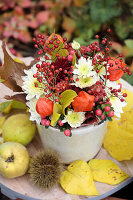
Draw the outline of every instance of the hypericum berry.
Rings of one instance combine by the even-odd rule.
[[[73,81],[73,77],[70,77],[70,80]]]
[[[59,71],[62,71],[62,68],[59,68]]]
[[[97,80],[96,85],[99,85],[101,83],[98,81]]]
[[[104,104],[110,104],[110,106],[112,106],[111,102],[107,102]]]
[[[123,93],[123,97],[127,97],[127,93]]]
[[[110,33],[111,31],[110,27],[109,29],[108,27],[107,32]]]
[[[60,41],[58,39],[56,43],[59,44],[60,44]]]
[[[112,42],[110,40],[109,43],[110,47],[112,44]]]
[[[36,40],[36,38],[33,38],[33,42],[37,41]]]
[[[65,124],[61,121],[63,120],[59,120],[58,122],[59,126],[63,126]]]
[[[60,101],[58,100],[57,98],[55,101],[56,103]]]
[[[102,44],[105,44],[107,42],[104,40],[102,40]]]
[[[50,121],[48,120],[46,121],[45,122],[45,126],[49,126],[50,125]]]
[[[108,115],[108,117],[114,117],[114,111],[110,111]]]
[[[101,109],[97,109],[95,112],[95,113],[97,116],[101,116],[102,114],[102,110]]]
[[[58,73],[59,71],[60,70],[55,70],[55,73]]]
[[[63,40],[65,43],[67,40],[67,38],[64,37]]]
[[[71,132],[69,129],[66,129],[64,132],[64,133],[66,136],[70,136]]]
[[[38,83],[34,82],[36,83],[34,83],[35,87],[38,87]]]
[[[38,48],[38,45],[36,44],[33,46],[36,48]]]
[[[47,120],[48,119],[42,118],[41,123],[44,127],[45,125],[45,124]]]
[[[98,39],[99,37],[99,35],[94,36]]]
[[[54,47],[57,48],[58,48],[58,44],[55,44]]]
[[[71,55],[73,55],[75,52],[76,51],[72,50],[68,53]]]
[[[119,100],[122,102],[124,102],[124,99],[122,98]]]
[[[68,58],[68,60],[70,63],[73,59],[73,55],[68,55],[67,60]]]
[[[51,65],[51,69],[54,69],[55,68],[54,65]]]
[[[119,55],[119,57],[122,57],[123,56],[121,52]]]
[[[105,115],[103,113],[101,116],[101,120],[105,119]]]
[[[108,112],[109,112],[111,108],[109,106],[105,106],[105,111]]]
[[[40,38],[41,38],[41,34],[38,34],[37,37]]]
[[[67,58],[64,56],[61,58],[64,60]]]

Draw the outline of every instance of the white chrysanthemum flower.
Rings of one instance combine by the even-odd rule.
[[[83,57],[82,56],[79,60],[78,64],[76,64],[76,69],[74,69],[73,74],[80,75],[78,76],[83,76],[84,78],[96,75],[96,72],[91,70],[93,70],[92,60],[88,58],[89,59],[87,59]]]
[[[78,50],[80,48],[80,44],[78,42],[74,41],[72,43],[72,48],[76,50]]]
[[[72,110],[69,110],[67,115],[65,116],[64,120],[62,120],[63,123],[67,123],[66,122],[73,128],[75,128],[80,127],[83,122],[84,122],[85,118],[85,112],[76,112]]]
[[[26,99],[29,100],[35,97],[38,99],[43,93],[44,95],[44,81],[43,84],[38,82],[36,78],[33,77],[34,74],[38,72],[37,71],[36,65],[32,65],[34,66],[32,68],[28,70],[24,70],[24,71],[26,75],[27,76],[23,76],[22,78],[23,82],[23,86],[22,87],[26,94],[27,94]],[[35,83],[39,84],[38,85],[38,87],[35,87]],[[40,62],[37,63],[40,64],[41,64],[41,60]]]
[[[114,114],[118,117],[120,118],[122,116],[119,114],[123,113],[123,112],[122,108],[126,106],[127,104],[125,101],[123,102],[122,103],[118,97],[111,96],[110,99],[110,103],[111,101],[112,106],[114,109]]]
[[[38,100],[39,99],[34,98],[33,99],[29,101],[26,103],[29,108],[29,111],[31,115],[30,116],[30,120],[32,121],[36,121],[39,125],[41,121],[41,116],[37,113],[36,108],[36,104]]]
[[[89,77],[84,78],[79,76],[79,77],[75,75],[73,77],[75,82],[75,86],[81,88],[91,87],[91,86],[95,84],[98,79],[98,77],[97,76]],[[75,80],[78,78],[78,81]]]

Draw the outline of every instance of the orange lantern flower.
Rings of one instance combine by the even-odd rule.
[[[90,111],[92,110],[95,97],[96,96],[90,95],[87,93],[83,91],[82,91],[80,92],[79,92],[78,96],[74,98],[74,102],[73,100],[72,105],[73,107],[75,112],[81,112]]]
[[[39,113],[42,117],[46,118],[44,117],[51,115],[53,112],[53,105],[54,105],[52,101],[46,98],[39,98],[38,102],[37,100],[36,109],[37,113]]]
[[[113,65],[109,67],[108,70],[109,74],[108,77],[110,81],[116,81],[120,79],[123,75],[124,73],[122,69],[124,69],[126,65],[123,61],[122,63],[119,59],[116,59],[112,57],[108,62],[108,64],[109,64]]]

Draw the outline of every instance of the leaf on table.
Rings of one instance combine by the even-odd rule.
[[[11,110],[14,109],[21,109],[26,110],[27,106],[23,103],[19,101],[13,100],[5,102],[4,102],[0,104],[0,112],[7,114],[10,113]]]
[[[28,68],[25,64],[19,63],[13,60],[6,50],[6,45],[3,41],[2,46],[2,47],[4,54],[4,63],[2,67],[0,69],[0,75],[1,79],[5,79],[4,84],[15,92],[19,92],[22,91],[22,86],[23,82],[21,77],[26,74],[24,74],[24,69],[28,69]]]
[[[70,194],[81,195],[98,195],[98,193],[93,181],[93,177],[90,168],[86,162],[82,160],[79,160],[75,161],[69,165],[66,171],[62,172],[60,179],[60,183],[62,187],[66,192]]]
[[[126,173],[122,172],[120,168],[111,160],[95,159],[91,159],[93,160],[90,160],[88,164],[93,174],[93,176],[94,180],[99,182],[106,183],[111,185],[115,185],[118,184],[129,177]]]
[[[4,102],[0,104],[0,112],[7,114],[9,113],[12,107],[12,101],[6,101],[8,102]]]
[[[123,113],[121,119],[119,120],[113,119],[113,121],[112,122],[108,122],[108,130],[104,138],[103,145],[105,149],[109,152],[111,156],[119,161],[127,160],[131,160],[133,157],[133,109],[129,110],[131,111],[125,112]]]
[[[63,108],[62,109],[63,114],[65,115],[65,108],[71,104],[73,100],[77,95],[77,93],[73,90],[68,90],[64,91],[61,95],[62,97],[60,101],[60,102]]]
[[[7,100],[14,100],[19,101],[25,104],[26,104],[26,94],[22,93],[24,94],[17,94],[12,96],[6,95],[4,98]]]
[[[52,125],[53,127],[57,125],[56,124],[59,118],[62,113],[62,106],[60,104],[54,103],[53,112],[51,123],[51,127]]]

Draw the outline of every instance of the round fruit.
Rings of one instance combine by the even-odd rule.
[[[25,145],[29,144],[32,140],[36,132],[36,125],[30,121],[28,115],[26,114],[15,114],[17,115],[13,115],[6,120],[2,128],[2,135],[5,143],[6,142],[17,142],[22,144]]]
[[[23,175],[27,172],[29,164],[29,156],[26,148],[22,145],[18,143],[14,142],[8,142],[0,145],[0,174],[6,178],[15,178]]]

